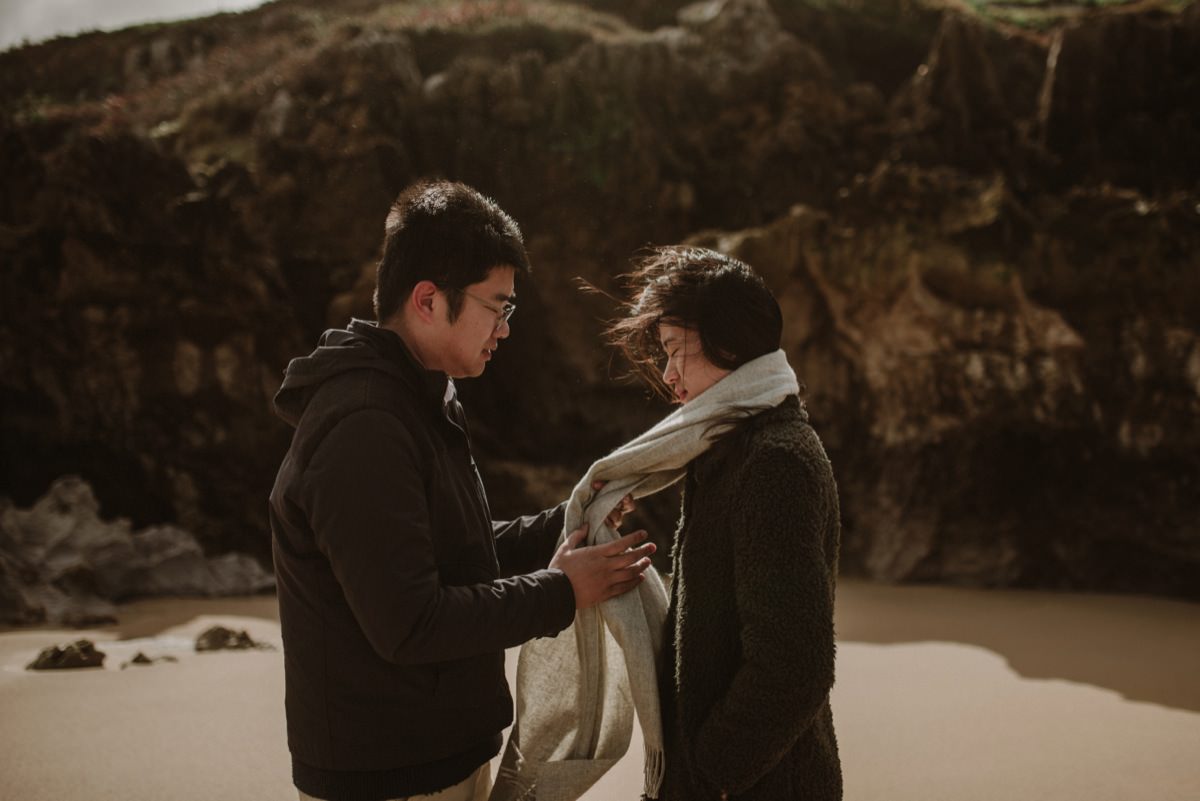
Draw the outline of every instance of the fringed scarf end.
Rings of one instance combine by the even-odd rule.
[[[662,785],[664,770],[664,755],[662,749],[646,747],[645,752],[645,774],[644,795],[645,799],[657,799]]]

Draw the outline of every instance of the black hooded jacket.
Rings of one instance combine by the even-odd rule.
[[[312,355],[291,361],[275,402],[278,414],[297,429],[270,496],[270,515],[285,661],[287,726],[295,783],[304,793],[331,801],[390,798],[436,791],[459,782],[498,752],[501,732],[512,721],[512,702],[504,674],[504,650],[535,637],[556,635],[572,621],[575,609],[572,586],[562,571],[546,569],[563,522],[563,506],[509,523],[493,523],[472,454],[465,417],[445,374],[423,370],[396,334],[362,321],[353,321],[348,330],[328,330]]]

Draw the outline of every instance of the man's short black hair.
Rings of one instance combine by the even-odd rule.
[[[516,222],[491,199],[465,184],[445,181],[425,181],[408,186],[395,200],[386,220],[383,253],[378,265],[373,303],[377,321],[383,323],[399,311],[415,285],[422,280],[430,280],[448,294],[451,321],[457,317],[463,302],[461,291],[470,285],[485,280],[490,269],[503,266],[515,268],[520,273],[530,273],[530,267],[521,232]]]

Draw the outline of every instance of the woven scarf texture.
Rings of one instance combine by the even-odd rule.
[[[521,648],[516,683],[516,718],[489,801],[576,801],[626,753],[631,740],[635,709],[645,744],[645,796],[656,799],[663,776],[663,737],[656,669],[669,597],[662,578],[650,567],[637,589],[577,613],[573,624],[555,637],[531,640]],[[588,545],[608,543],[620,537],[603,521],[627,494],[639,499],[668,487],[684,475],[688,464],[710,446],[730,417],[772,408],[800,390],[782,349],[749,361],[639,436],[594,463],[572,491],[559,543],[586,521],[589,525]],[[608,482],[598,493],[590,488],[596,480]]]

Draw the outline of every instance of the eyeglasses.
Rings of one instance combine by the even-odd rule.
[[[508,321],[516,310],[516,305],[506,301],[500,309],[484,300],[484,299],[464,290],[458,290],[463,294],[474,299],[483,306],[497,315],[494,330],[499,330],[506,321]]]

